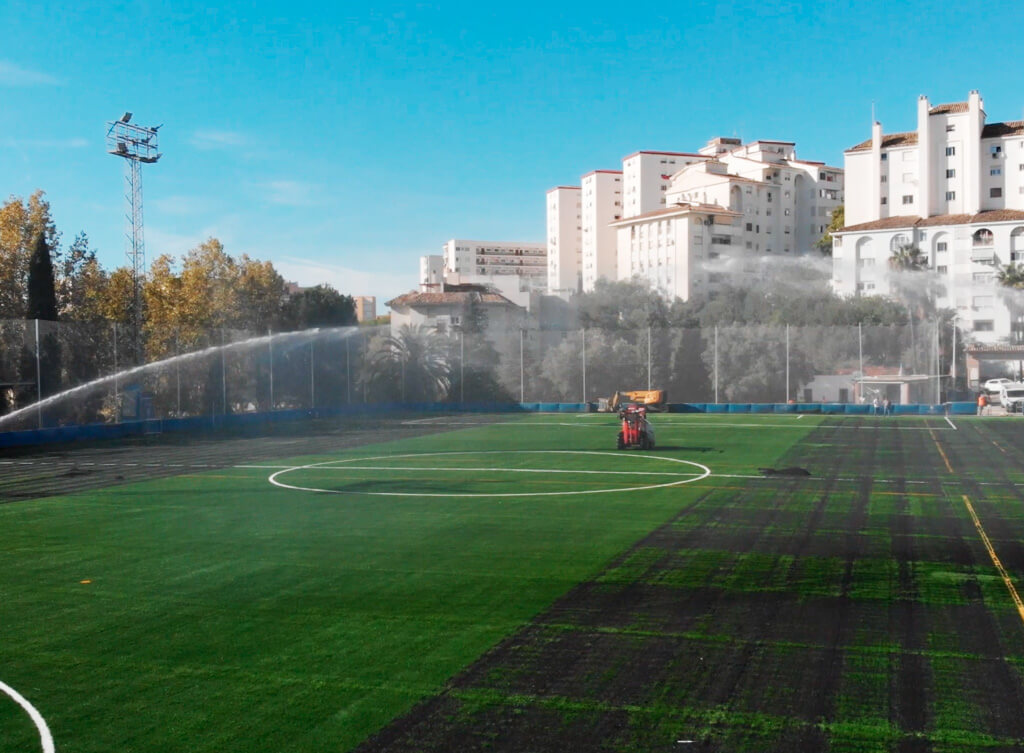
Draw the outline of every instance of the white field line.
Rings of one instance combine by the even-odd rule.
[[[501,498],[571,496],[587,494],[616,493],[654,489],[681,485],[705,478],[712,473],[708,467],[696,462],[662,456],[634,454],[629,456],[634,459],[646,459],[687,465],[701,469],[701,474],[659,484],[619,488],[548,492],[484,493],[374,492],[361,490],[354,492],[342,490],[313,488],[291,485],[279,480],[280,476],[290,472],[340,464],[398,459],[446,456],[531,454],[556,455],[583,455],[624,457],[618,452],[557,450],[515,451],[471,451],[424,453],[413,453],[346,460],[333,460],[310,464],[277,471],[267,478],[270,483],[281,488],[319,493],[369,495],[367,496],[427,497],[450,498],[460,497],[469,498]]]
[[[333,470],[338,471],[359,470],[382,471],[416,471],[439,472],[457,471],[462,473],[479,471],[484,472],[527,473],[546,474],[580,474],[607,475],[688,477],[700,475],[705,475],[698,472],[684,472],[674,473],[668,472],[630,471],[550,469],[492,467],[457,467],[397,466],[359,466],[345,465],[340,467],[334,466],[319,466],[317,470]]]
[[[678,420],[655,418],[653,422],[655,426],[664,431],[679,428],[713,429],[720,427],[757,428],[784,428],[804,430],[802,426],[794,423],[757,423],[723,422],[710,418],[704,421]],[[566,426],[575,428],[598,429],[605,429],[609,426],[617,425],[617,420],[598,426],[566,422],[524,421],[485,422],[481,421],[452,421],[442,424],[446,426],[499,426],[503,425],[524,426]],[[864,426],[818,425],[822,428],[862,431],[887,425],[881,421]],[[907,431],[929,431],[929,426],[890,426],[889,429]],[[934,426],[933,431],[947,431],[952,430]],[[611,418],[606,415],[601,418]]]
[[[55,747],[53,739],[45,720],[37,709],[26,699],[22,695],[12,688],[4,683],[0,681],[0,691],[4,692],[16,702],[29,715],[39,732],[43,753],[55,753]]]
[[[950,417],[946,416],[944,417],[947,423],[951,426],[953,430],[957,430],[957,428],[949,418]]]

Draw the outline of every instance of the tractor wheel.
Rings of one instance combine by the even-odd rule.
[[[625,448],[625,444],[622,432],[619,432],[617,438],[617,449],[621,450]]]
[[[650,449],[650,441],[647,434],[643,432],[640,439],[640,447],[642,450],[646,450]]]

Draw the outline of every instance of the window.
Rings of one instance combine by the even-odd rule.
[[[992,158],[997,158],[1001,155],[1002,151],[1001,145],[993,145],[989,147]]]
[[[949,179],[955,178],[956,173],[955,169],[948,169],[944,172],[946,173],[946,178]]]
[[[837,248],[842,246],[842,238],[840,237],[835,237],[834,235],[833,240],[834,247],[838,247]]]
[[[902,200],[902,204],[904,205],[908,205],[913,203],[913,195],[903,195]]]
[[[987,229],[980,229],[974,233],[972,237],[972,246],[989,246],[993,245],[993,235],[991,231]]]
[[[945,156],[949,157],[950,156],[955,156],[956,152],[956,146],[947,146],[945,149]]]
[[[887,177],[886,175],[882,175],[880,180],[882,184],[883,183],[887,183]]]
[[[956,192],[954,191],[948,191],[945,193],[945,197],[946,201],[952,201],[956,199]]]
[[[767,200],[768,202],[772,202],[772,194],[773,193],[769,192],[767,194]]]
[[[948,266],[944,265],[940,265],[936,267],[936,272],[939,274],[947,274],[948,272]]]
[[[746,223],[746,224],[745,228],[747,232],[749,232],[753,230],[753,224],[751,223]]]
[[[990,198],[1002,198],[1002,188],[990,188]]]
[[[936,249],[937,253],[946,252],[948,249],[948,243],[943,241],[936,244]]]
[[[887,203],[887,197],[882,197],[881,199],[881,203],[882,205],[886,205]]]
[[[881,161],[887,161],[888,155],[887,153],[882,153],[880,157]]]
[[[990,171],[990,176],[997,176],[1001,175],[1001,168],[991,168]]]
[[[979,332],[989,332],[994,331],[994,322],[990,320],[980,321],[976,320],[974,323],[974,331]]]
[[[786,216],[790,216],[791,212],[792,211],[788,208],[784,209],[784,215]]]
[[[945,129],[947,133],[956,131],[955,130],[955,125],[953,124],[947,124]]]

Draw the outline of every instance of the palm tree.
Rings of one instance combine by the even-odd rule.
[[[892,254],[889,259],[889,266],[894,271],[922,271],[927,268],[927,259],[917,246],[910,244],[905,244],[898,247]]]
[[[996,277],[997,281],[1004,287],[1018,289],[1024,289],[1024,265],[1011,261],[1010,263],[999,268]]]
[[[445,339],[433,331],[417,325],[403,325],[398,332],[379,339],[372,347],[368,363],[369,368],[366,377],[368,385],[379,398],[397,400],[405,402],[430,402],[443,399],[447,393],[451,382],[451,368],[449,360],[449,346]]]

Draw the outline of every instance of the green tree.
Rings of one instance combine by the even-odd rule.
[[[376,401],[431,402],[442,400],[448,393],[451,382],[450,344],[435,332],[418,326],[403,325],[397,334],[379,336],[372,339],[364,362],[361,380],[370,399]]]
[[[289,297],[284,305],[282,315],[282,325],[286,330],[297,331],[318,327],[341,327],[357,324],[354,302],[351,296],[341,294],[330,285],[322,284],[315,287],[305,289]]]
[[[910,244],[903,244],[893,251],[888,261],[890,269],[899,272],[913,272],[922,271],[927,268],[927,258],[916,245]]]
[[[719,399],[724,402],[783,402],[787,393],[786,377],[787,366],[784,330],[778,327],[746,325],[720,328],[717,349],[717,360]],[[791,342],[789,357],[789,395],[796,396],[798,386],[809,381],[814,375],[813,365],[802,349],[793,347]],[[702,358],[710,374],[715,370],[715,348],[713,340],[704,350]]]
[[[1015,289],[1024,289],[1024,265],[1013,261],[1000,267],[997,272],[997,280],[999,284],[1005,287]]]
[[[52,256],[44,235],[41,231],[36,236],[28,266],[26,319],[57,320],[57,298]]]
[[[825,256],[832,256],[833,250],[833,233],[843,229],[845,225],[845,214],[844,205],[839,205],[832,211],[829,225],[823,235],[815,244],[818,250]]]
[[[60,235],[51,217],[50,206],[42,191],[37,191],[26,200],[12,196],[0,208],[0,318],[19,319],[24,317],[28,294],[28,282],[29,262],[36,238],[41,234],[52,253],[57,254],[60,247]]]

